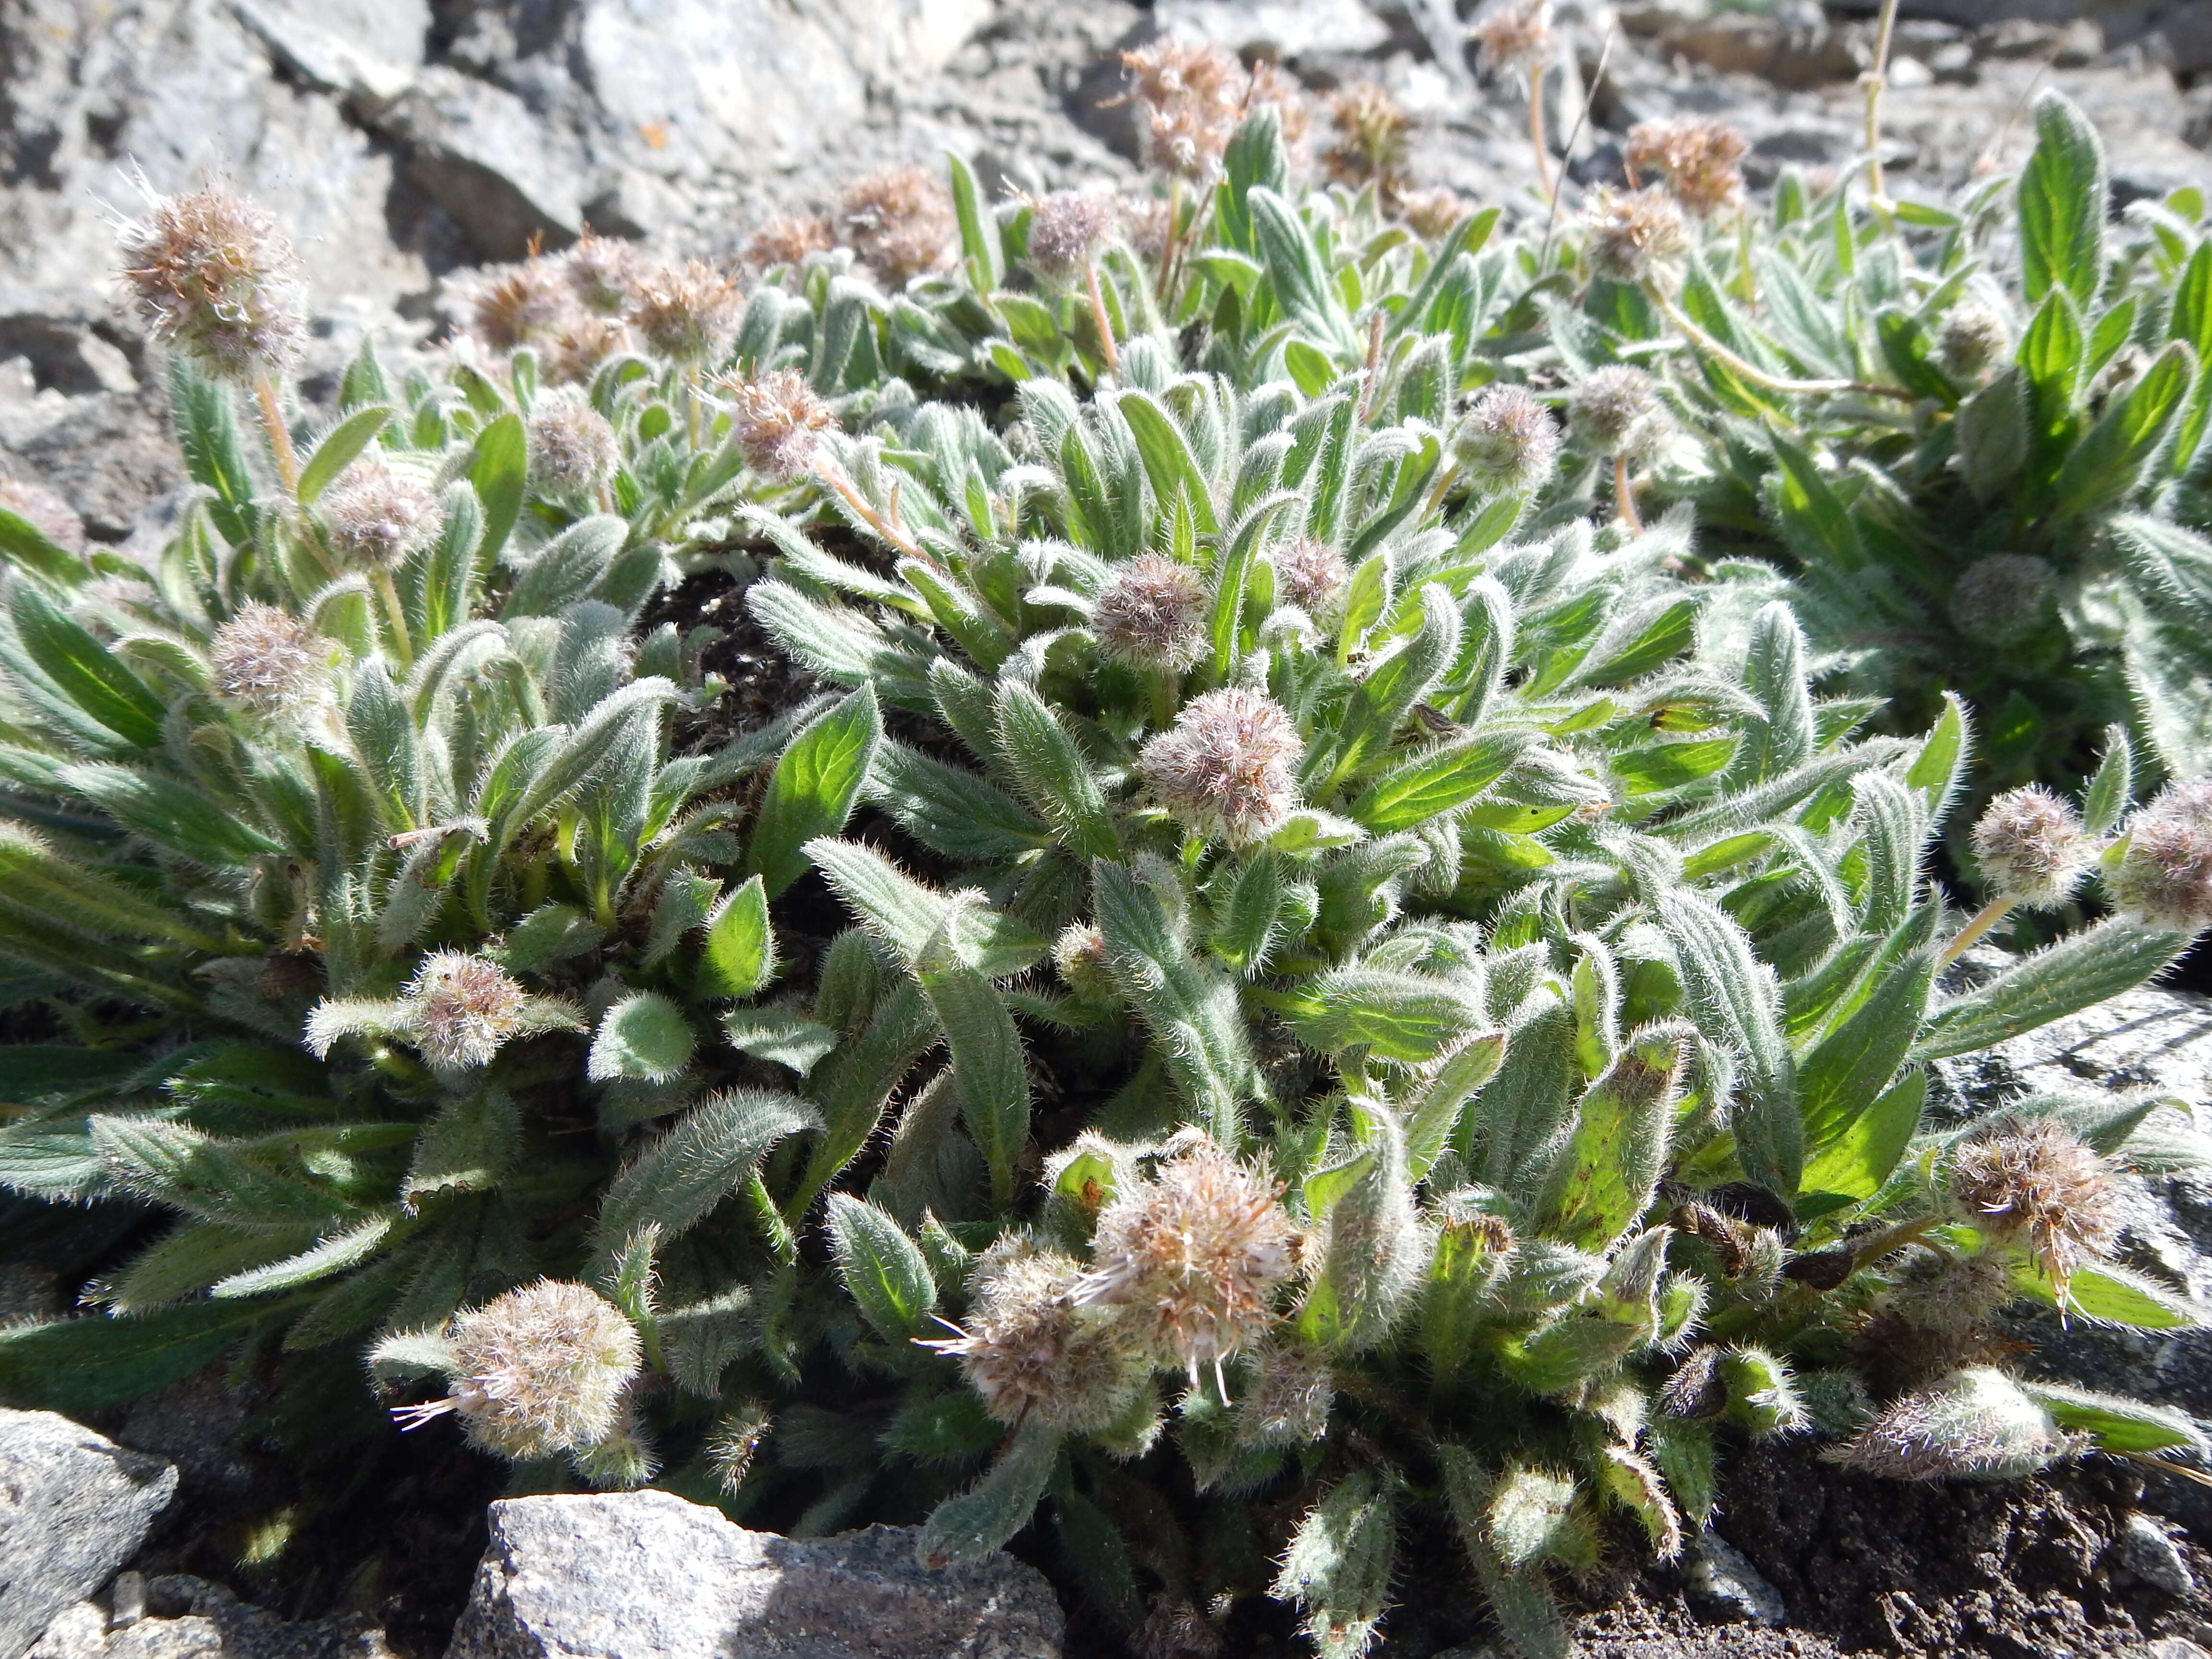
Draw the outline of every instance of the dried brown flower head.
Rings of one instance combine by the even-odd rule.
[[[398,473],[372,457],[351,464],[318,500],[315,508],[325,526],[332,550],[346,568],[370,571],[392,569],[434,537],[441,519],[437,500],[421,484]]]
[[[2148,927],[2195,934],[2212,926],[2212,802],[2207,802],[2207,780],[2171,786],[2135,816],[2128,828],[2126,843],[2118,866],[2106,872],[2103,882],[2116,909],[2130,919]]]
[[[145,216],[122,228],[118,237],[123,278],[155,337],[194,359],[204,371],[219,379],[244,381],[284,368],[295,361],[307,331],[300,307],[297,257],[271,215],[221,185],[194,192],[152,199]]]
[[[1094,191],[1070,190],[1052,192],[1031,204],[1027,257],[1034,269],[1050,281],[1065,283],[1079,277],[1115,230],[1115,215],[1111,201]]]
[[[210,643],[210,688],[221,701],[260,719],[301,714],[328,694],[334,643],[280,608],[249,602],[216,630]]]
[[[1033,1422],[1075,1432],[1100,1429],[1118,1418],[1148,1380],[1148,1368],[1113,1310],[1079,1307],[1071,1297],[1082,1273],[1075,1261],[1018,1237],[994,1244],[977,1262],[968,1322],[951,1337],[922,1344],[961,1360],[968,1381],[994,1418],[1014,1426]]]
[[[1969,637],[1986,644],[2005,646],[2021,644],[2040,632],[2057,615],[2058,588],[2057,572],[2048,561],[2032,556],[1998,554],[1979,559],[1961,574],[1954,586],[1948,606],[1951,620]]]
[[[40,484],[0,475],[0,511],[7,511],[25,520],[56,545],[73,553],[84,550],[85,530],[81,516],[58,494]]]
[[[1145,552],[1121,567],[1097,599],[1091,627],[1099,647],[1109,655],[1145,669],[1180,671],[1194,664],[1205,648],[1204,623],[1208,599],[1203,585],[1191,568],[1158,554]]]
[[[1354,185],[1374,184],[1389,190],[1402,181],[1408,146],[1409,118],[1402,106],[1384,88],[1363,79],[1332,95],[1328,105],[1334,139],[1322,158],[1331,179]]]
[[[2068,803],[2039,785],[2011,790],[1993,799],[1972,832],[1972,848],[1984,880],[1996,895],[2031,908],[2053,908],[2070,897],[2094,854],[2078,815]]]
[[[1144,156],[1147,165],[1194,180],[1207,178],[1218,164],[1244,111],[1250,80],[1234,58],[1217,46],[1165,37],[1121,55],[1131,97],[1139,106]]]
[[[1454,438],[1455,452],[1468,478],[1486,493],[1526,496],[1540,489],[1553,477],[1561,441],[1559,429],[1547,409],[1522,386],[1500,383],[1484,389],[1462,422]]]
[[[1708,218],[1741,208],[1746,198],[1741,162],[1750,149],[1743,135],[1730,124],[1713,117],[1678,117],[1638,123],[1630,132],[1622,156],[1632,177],[1647,173],[1658,173],[1676,201],[1695,217]]]
[[[560,497],[589,494],[607,480],[619,460],[618,438],[612,426],[575,386],[562,386],[544,393],[533,405],[527,428],[530,482],[541,494]]]
[[[1266,1331],[1274,1319],[1274,1298],[1298,1269],[1297,1230],[1277,1201],[1276,1183],[1194,1132],[1180,1152],[1161,1164],[1156,1178],[1120,1192],[1100,1214],[1093,1244],[1093,1267],[1075,1291],[1079,1301],[1127,1308],[1158,1355],[1172,1357],[1198,1386],[1201,1367],[1211,1368],[1225,1398],[1221,1362]]]
[[[811,253],[828,251],[835,246],[835,231],[827,217],[819,215],[805,216],[784,216],[772,219],[756,231],[747,244],[744,257],[749,264],[758,270],[801,264]]]
[[[915,277],[941,268],[958,229],[950,192],[936,173],[915,165],[881,171],[852,183],[843,193],[839,217],[843,235],[866,266],[888,288],[900,289]]]
[[[521,263],[490,267],[452,280],[448,286],[453,305],[468,334],[495,351],[505,353],[545,338],[575,316],[574,297],[559,264],[535,256]]]
[[[600,317],[619,317],[626,309],[642,264],[636,244],[628,240],[599,235],[586,228],[579,240],[560,256],[557,264],[575,300],[586,312]]]
[[[1468,199],[1449,187],[1438,186],[1422,189],[1401,191],[1396,198],[1396,211],[1404,222],[1419,235],[1432,239],[1446,235],[1468,215],[1471,206]]]
[[[750,377],[730,377],[719,383],[732,408],[735,436],[750,467],[766,477],[785,483],[805,475],[814,465],[819,449],[818,433],[836,424],[834,415],[797,370],[775,370]]]
[[[1599,190],[1585,216],[1587,258],[1593,271],[1600,276],[1629,284],[1669,278],[1688,251],[1691,237],[1681,210],[1667,193],[1653,187],[1624,193],[1607,187]]]
[[[2102,1158],[2062,1124],[2050,1119],[2007,1120],[1960,1143],[1952,1157],[1948,1183],[1953,1199],[1982,1231],[1999,1240],[2027,1248],[2064,1301],[2070,1279],[2082,1256],[2107,1250],[2118,1237],[2119,1220],[2111,1170]]]
[[[1195,834],[1224,838],[1233,848],[1249,847],[1267,838],[1286,822],[1296,798],[1291,766],[1304,747],[1286,713],[1270,698],[1239,687],[1230,687],[1203,694],[1183,707],[1172,728],[1152,738],[1140,752],[1139,771],[1170,813]]]
[[[544,376],[549,384],[581,384],[590,380],[605,361],[633,349],[632,337],[627,325],[619,319],[592,314],[573,314],[540,343]]]
[[[641,273],[630,293],[630,314],[633,324],[651,351],[672,362],[692,367],[718,362],[734,337],[743,313],[743,296],[736,282],[712,265],[694,258],[680,267],[662,267]]]
[[[1316,617],[1326,617],[1343,593],[1351,574],[1343,554],[1332,544],[1302,537],[1270,553],[1280,596]]]
[[[1498,0],[1474,24],[1470,33],[1478,44],[1480,65],[1486,74],[1526,72],[1548,62],[1557,49],[1557,38],[1553,27],[1553,0]]]
[[[583,1285],[543,1279],[458,1317],[450,1334],[453,1380],[449,1398],[395,1413],[408,1428],[448,1412],[459,1414],[471,1442],[516,1462],[590,1449],[620,1426],[623,1394],[640,1368],[640,1340],[622,1311]]]

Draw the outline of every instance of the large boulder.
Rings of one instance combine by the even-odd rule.
[[[52,1413],[0,1410],[0,1659],[21,1659],[58,1614],[97,1590],[135,1553],[175,1489],[177,1474],[167,1461],[125,1449],[88,1429]]]
[[[740,1528],[716,1510],[662,1492],[528,1498],[491,1504],[489,1546],[446,1659],[726,1659],[726,1655],[767,1652],[797,1659],[1059,1659],[1063,1618],[1042,1576],[1003,1555],[938,1571],[917,1565],[913,1530],[878,1527],[834,1539],[800,1541]]]

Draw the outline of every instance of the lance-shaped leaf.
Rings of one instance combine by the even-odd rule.
[[[1249,1030],[1232,982],[1194,960],[1179,938],[1158,896],[1127,866],[1100,860],[1093,866],[1097,917],[1115,982],[1146,1023],[1196,1120],[1224,1147],[1241,1143],[1240,1106],[1258,1091],[1257,1068],[1249,1044]]]
[[[2108,209],[2104,149],[2095,129],[2072,101],[2053,88],[2043,93],[2034,106],[2038,143],[2018,182],[2018,201],[2023,290],[2029,303],[2039,301],[2053,287],[2062,287],[2084,308],[2095,298],[2103,281],[2104,227]]]
[[[334,1193],[295,1170],[281,1169],[246,1147],[219,1140],[185,1124],[106,1115],[93,1117],[88,1127],[94,1146],[116,1181],[131,1191],[204,1219],[247,1231],[276,1231],[301,1227],[318,1228],[356,1212]]]
[[[0,1395],[26,1409],[44,1408],[79,1413],[126,1403],[204,1369],[257,1330],[276,1325],[288,1316],[264,1302],[227,1299],[186,1303],[142,1316],[118,1318],[69,1318],[0,1330]]]
[[[62,767],[59,776],[66,787],[94,801],[119,823],[166,851],[192,862],[216,868],[244,868],[258,856],[280,850],[276,842],[194,788],[167,778],[117,765],[83,764]]]
[[[823,1218],[839,1274],[864,1318],[886,1340],[902,1344],[920,1334],[937,1304],[937,1289],[922,1251],[890,1216],[862,1200],[842,1193],[830,1194]]]
[[[1025,1060],[1018,1033],[989,977],[967,963],[953,939],[959,915],[957,907],[925,946],[915,964],[916,975],[950,1048],[961,1101],[963,1120],[989,1169],[994,1202],[1002,1212],[1011,1206],[1014,1194],[1014,1164],[1030,1133],[1030,1099]]]
[[[1477,1033],[1448,1054],[1411,1099],[1405,1114],[1408,1177],[1417,1182],[1425,1178],[1443,1151],[1455,1141],[1461,1120],[1480,1091],[1498,1073],[1507,1051],[1508,1036],[1503,1030]]]
[[[1221,905],[1207,941],[1214,954],[1228,966],[1249,977],[1260,972],[1281,930],[1289,895],[1280,861],[1272,849],[1261,848],[1237,868],[1225,902]]]
[[[1350,808],[1351,816],[1375,833],[1384,834],[1445,817],[1478,798],[1498,781],[1533,741],[1528,732],[1488,732],[1447,745],[1397,766],[1376,780]]]
[[[821,1127],[821,1119],[809,1104],[787,1094],[762,1091],[737,1091],[717,1095],[698,1104],[627,1167],[610,1188],[598,1217],[599,1261],[610,1263],[641,1227],[657,1224],[665,1241],[672,1241],[705,1218],[724,1198],[750,1180],[765,1152],[788,1135]]]
[[[1541,1233],[1586,1249],[1604,1251],[1633,1224],[1650,1203],[1665,1162],[1674,1096],[1691,1030],[1679,1024],[1647,1028],[1631,1036],[1607,1070],[1589,1086],[1576,1106],[1575,1122],[1535,1210]]]
[[[1309,1209],[1322,1230],[1319,1261],[1296,1319],[1302,1339],[1330,1352],[1354,1352],[1373,1346],[1386,1337],[1422,1279],[1432,1241],[1414,1211],[1401,1127],[1386,1109],[1373,1109],[1370,1143],[1356,1158],[1310,1176],[1305,1186]]]
[[[1278,1599],[1296,1602],[1302,1613],[1301,1627],[1324,1659],[1356,1659],[1371,1645],[1388,1603],[1389,1583],[1395,1559],[1396,1527],[1392,1478],[1371,1466],[1357,1470],[1339,1481],[1304,1519],[1288,1546],[1272,1594]]]
[[[1803,1143],[1793,1061],[1782,1030],[1778,987],[1772,969],[1758,961],[1743,928],[1708,899],[1684,888],[1659,896],[1659,916],[1674,942],[1686,991],[1707,1035],[1735,1054],[1741,1066],[1741,1089],[1733,1126],[1746,1174],[1780,1192],[1796,1192],[1802,1162]]]
[[[1816,1157],[1847,1134],[1855,1120],[1889,1089],[1920,1030],[1932,988],[1937,954],[1934,945],[1927,945],[1886,962],[1865,1002],[1838,1028],[1820,1041],[1800,1062],[1797,1080],[1808,1157]]]
[[[918,1530],[915,1540],[916,1559],[927,1570],[933,1571],[977,1560],[1004,1545],[1028,1522],[1060,1462],[1062,1433],[1032,1423],[1017,1431],[990,1470],[967,1491],[939,1504]]]
[[[1413,633],[1371,663],[1352,693],[1333,744],[1311,745],[1304,769],[1309,779],[1320,780],[1309,796],[1322,803],[1364,761],[1387,750],[1399,726],[1439,682],[1459,653],[1461,617],[1449,593],[1438,584],[1425,584],[1416,601],[1419,623]]]
[[[1454,1525],[1492,1611],[1522,1659],[1569,1659],[1573,1645],[1566,1623],[1537,1566],[1510,1561],[1500,1550],[1492,1528],[1491,1510],[1499,1486],[1465,1448],[1448,1443],[1438,1446],[1438,1461],[1444,1475],[1444,1493]]]
[[[296,496],[301,506],[312,506],[331,483],[362,453],[392,416],[390,409],[379,404],[356,409],[324,435],[300,470]]]
[[[1029,805],[1051,823],[1074,852],[1084,857],[1109,857],[1119,854],[1121,843],[1097,779],[1073,738],[1052,708],[1030,689],[1018,681],[1006,680],[997,690],[994,731],[999,753]]]
[[[806,843],[805,851],[865,929],[908,963],[915,962],[957,908],[954,898],[917,884],[871,848],[822,837]],[[1008,916],[976,902],[957,905],[958,921],[946,936],[965,962],[994,980],[1012,976],[1041,960],[1048,948],[1044,940]]]
[[[882,732],[881,716],[872,686],[864,685],[805,727],[778,761],[752,833],[747,869],[765,882],[767,897],[774,898],[806,869],[805,842],[842,829],[874,763]]]
[[[974,773],[945,764],[887,737],[878,747],[869,789],[870,799],[931,849],[963,861],[982,862],[1017,858],[1052,844],[1053,834],[1019,803],[998,787]]]
[[[1346,968],[1321,975],[1298,994],[1288,1021],[1306,1044],[1330,1054],[1362,1046],[1382,1059],[1416,1063],[1431,1060],[1486,1022],[1479,1002],[1456,982],[1434,976],[1363,968]]]
[[[1805,1194],[1830,1194],[1854,1201],[1874,1198],[1896,1168],[1918,1127],[1928,1091],[1925,1072],[1915,1067],[1872,1101],[1855,1107],[1838,1128],[1812,1146],[1801,1182]]]
[[[142,749],[159,745],[165,708],[160,698],[112,650],[78,625],[36,586],[17,581],[8,596],[9,611],[16,636],[27,657],[80,710],[124,741]]]
[[[495,1187],[514,1165],[520,1144],[521,1118],[513,1099],[503,1092],[489,1090],[449,1097],[416,1138],[412,1162],[400,1188],[401,1204],[411,1212],[424,1197],[441,1193],[483,1191]]]
[[[2212,1450],[2204,1432],[2186,1413],[2143,1401],[2100,1394],[2065,1385],[2016,1378],[2021,1391],[2045,1408],[2063,1429],[2090,1436],[2101,1450],[2124,1455],[2148,1456],[2168,1453],[2191,1454],[2200,1459]]]
[[[1942,1006],[1929,1024],[1926,1034],[1911,1052],[1915,1060],[1939,1059],[1990,1048],[2146,983],[2165,969],[2190,946],[2190,936],[2110,919],[2021,960],[1983,987]]]

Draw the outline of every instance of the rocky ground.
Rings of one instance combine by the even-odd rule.
[[[826,204],[847,177],[956,148],[1001,188],[1033,189],[1130,171],[1134,143],[1110,53],[1166,29],[1284,63],[1313,90],[1377,80],[1419,118],[1419,173],[1537,216],[1520,100],[1476,77],[1452,0],[0,0],[0,471],[45,481],[77,504],[98,538],[155,532],[179,476],[148,348],[107,284],[112,220],[137,198],[222,173],[269,204],[301,241],[315,291],[316,362],[326,375],[368,334],[402,349],[435,337],[439,282],[457,269],[569,240],[587,223],[678,252],[730,257],[771,213]],[[2204,1659],[2212,1640],[2212,1491],[2179,1477],[2108,1468],[2000,1491],[1878,1486],[1788,1450],[1742,1459],[1714,1539],[1685,1569],[1585,1585],[1579,1650],[1612,1659],[1739,1656],[2128,1654],[2143,1659]],[[470,1591],[489,1482],[400,1462],[372,1473],[371,1523],[413,1539],[404,1588],[285,1582],[275,1611],[240,1602],[216,1577],[274,1596],[279,1579],[240,1577],[254,1540],[210,1538],[196,1519],[260,1492],[270,1472],[236,1450],[246,1408],[216,1389],[184,1389],[105,1425],[128,1451],[36,1413],[0,1413],[0,1659],[431,1659]],[[457,1654],[791,1652],[815,1659],[1058,1655],[1058,1620],[1022,1568],[930,1600],[878,1553],[787,1560],[711,1515],[659,1495],[498,1516]],[[2063,86],[2104,130],[2124,200],[2212,182],[2212,0],[1906,0],[1883,131],[1895,190],[1930,194],[2018,158],[2034,91]],[[1707,8],[1701,0],[1560,0],[1571,44],[1554,117],[1578,187],[1615,176],[1620,139],[1636,120],[1680,111],[1723,112],[1751,137],[1753,179],[1847,164],[1860,150],[1870,4]],[[2101,1081],[2159,1091],[2176,1137],[2212,1133],[2212,1001],[2148,991],[1946,1075],[1953,1109],[1986,1112],[2020,1093]],[[2212,1415],[2212,1336],[2126,1336],[2054,1322],[2032,1333],[2050,1370]],[[2212,1300],[2212,1183],[2144,1174],[2124,1247],[2133,1265]],[[559,1592],[589,1562],[647,1560],[715,1570],[580,1632]],[[1431,1590],[1392,1629],[1397,1659],[1479,1654],[1479,1609]],[[53,1285],[0,1273],[0,1318],[50,1305]],[[818,1613],[854,1595],[881,1613],[864,1640]],[[1104,1652],[1079,1620],[1065,1638],[1072,1659]]]

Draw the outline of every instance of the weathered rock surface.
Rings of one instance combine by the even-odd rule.
[[[164,1460],[130,1451],[55,1413],[0,1409],[0,1659],[18,1659],[40,1638],[55,1615],[96,1591],[136,1552],[155,1518],[167,1504],[176,1486],[176,1472]]]
[[[361,1619],[343,1615],[294,1622],[240,1601],[223,1587],[186,1575],[161,1575],[135,1586],[127,1598],[118,1588],[106,1601],[85,1599],[57,1616],[27,1659],[392,1659],[381,1632]]]
[[[1004,1556],[932,1573],[916,1565],[912,1529],[877,1527],[836,1539],[801,1541],[741,1529],[717,1511],[663,1492],[503,1499],[489,1508],[489,1545],[447,1659],[720,1659],[720,1656],[771,1654],[813,1659],[1058,1659],[1064,1620],[1043,1577]]]

